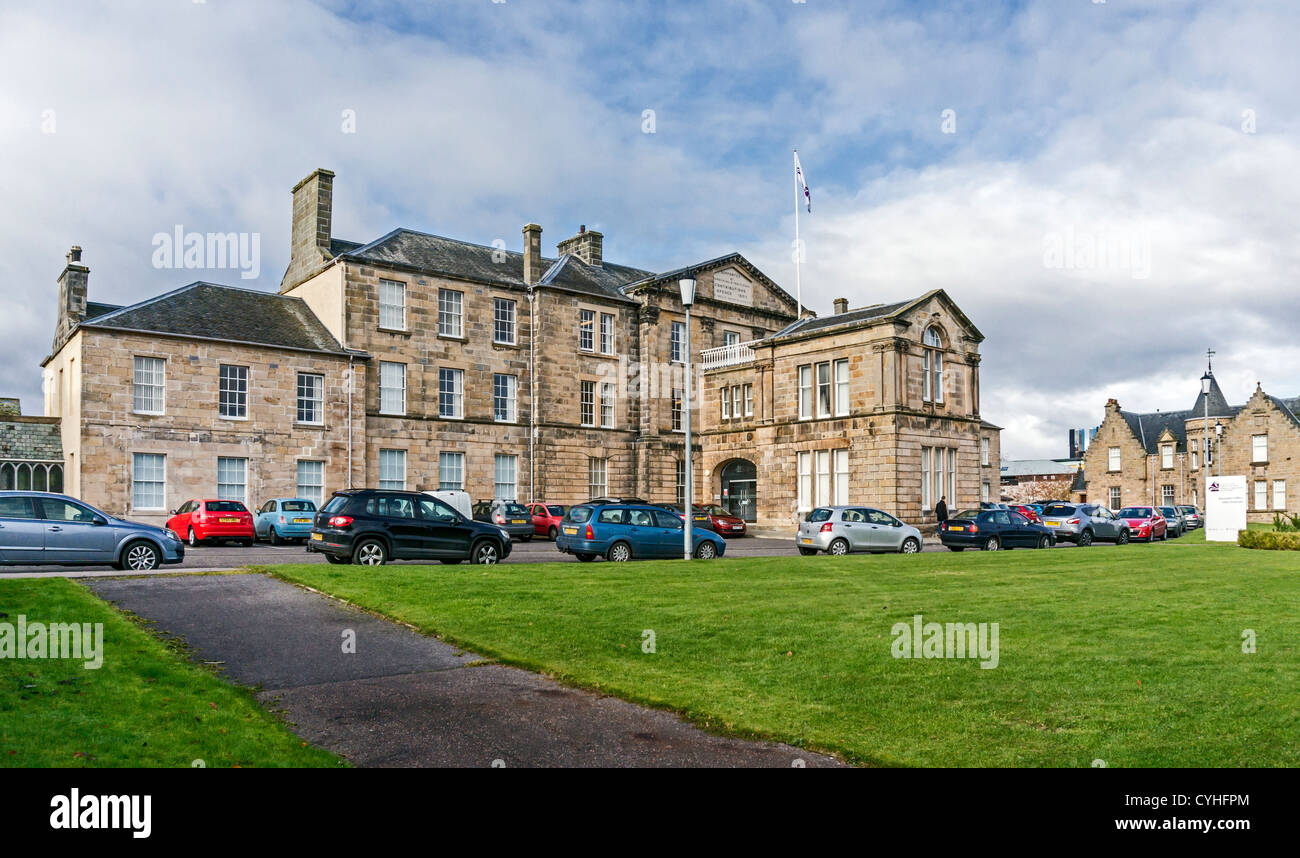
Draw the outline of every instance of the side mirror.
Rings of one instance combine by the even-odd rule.
[[[171,515],[175,515],[177,514],[177,510],[176,509],[172,509],[169,514]]]
[[[92,525],[97,526],[104,526],[108,524],[107,519],[101,516],[95,515],[92,520]]]

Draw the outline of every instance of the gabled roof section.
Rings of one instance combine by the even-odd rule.
[[[773,335],[772,339],[782,339],[837,329],[877,323],[898,317],[918,306],[933,299],[939,299],[968,330],[976,342],[983,341],[984,337],[963,312],[956,305],[943,289],[935,289],[913,299],[892,303],[875,305],[829,316],[808,318],[795,322]]]
[[[1227,417],[1232,416],[1241,409],[1233,409],[1227,402],[1212,372],[1210,372],[1210,391],[1208,395],[1209,403],[1208,408],[1210,417]],[[1200,392],[1191,411],[1195,414],[1204,416],[1206,406],[1205,401],[1207,397],[1205,393]]]
[[[357,353],[344,350],[301,299],[269,292],[220,285],[199,281],[134,305],[127,306],[82,322],[83,328],[141,332],[344,355]]]
[[[653,286],[671,283],[675,289],[677,281],[688,275],[694,276],[702,271],[731,265],[739,267],[792,308],[797,307],[797,300],[737,251],[729,254],[691,265],[656,274],[643,271],[644,277],[623,286],[622,291],[626,294],[631,294]]]
[[[1300,397],[1289,399],[1269,396],[1268,398],[1288,417],[1300,428]]]

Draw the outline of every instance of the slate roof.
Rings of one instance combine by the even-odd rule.
[[[976,339],[982,341],[983,336],[941,288],[912,299],[893,303],[875,305],[821,317],[811,317],[798,320],[775,334],[770,339],[783,339],[888,319],[899,316],[905,311],[938,295],[947,302],[956,316],[965,324]]]
[[[525,288],[522,253],[404,229],[397,229],[374,241],[336,254],[347,259],[410,269],[435,275],[521,289]],[[549,287],[625,302],[632,301],[622,293],[622,287],[651,276],[652,272],[606,262],[600,266],[590,266],[566,253],[558,259],[543,258],[542,262],[550,267],[538,281]]]
[[[1150,454],[1158,453],[1158,439],[1166,427],[1186,450],[1187,441],[1186,422],[1205,418],[1205,394],[1201,393],[1197,397],[1194,407],[1186,411],[1157,412],[1151,413],[1120,412],[1132,431]],[[1216,381],[1212,380],[1209,398],[1209,419],[1235,417],[1245,406],[1232,406],[1228,404]],[[1300,396],[1291,399],[1269,396],[1270,400],[1300,428]]]
[[[0,460],[63,461],[60,422],[57,418],[19,417],[0,419]]]
[[[685,276],[693,276],[703,270],[729,264],[739,265],[760,279],[772,292],[792,305],[796,304],[796,299],[768,277],[738,252],[734,252],[695,264],[660,273],[642,272],[642,277],[621,287],[624,293],[629,293],[654,284],[667,283],[674,284]]]
[[[1233,409],[1227,402],[1211,371],[1210,376],[1209,409],[1209,417],[1223,417],[1235,415],[1240,409]],[[1200,392],[1191,410],[1192,413],[1204,416],[1206,393]]]
[[[1061,475],[1075,473],[1078,469],[1078,462],[1069,460],[1063,461],[1048,459],[1033,459],[1029,460],[1005,460],[1000,467],[1000,472],[1002,477],[1015,477],[1049,475]]]
[[[114,305],[97,302],[88,301],[86,311],[86,319],[95,318],[117,310],[122,309],[122,305]]]
[[[1074,481],[1071,487],[1071,492],[1086,492],[1087,488],[1087,483],[1084,470],[1080,469],[1076,474]]]
[[[340,345],[301,299],[268,292],[220,285],[199,281],[137,304],[120,308],[81,323],[82,328],[134,331],[328,353],[351,354]]]

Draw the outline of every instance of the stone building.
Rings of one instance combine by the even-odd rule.
[[[1244,406],[1229,405],[1210,369],[1210,394],[1199,393],[1192,408],[1185,411],[1140,413],[1124,411],[1115,399],[1108,400],[1104,419],[1085,454],[1083,468],[1074,486],[1074,498],[1104,503],[1115,510],[1125,505],[1190,504],[1202,507],[1206,479],[1215,475],[1247,475],[1250,521],[1271,521],[1275,512],[1294,511],[1292,496],[1300,479],[1300,397],[1284,399],[1267,395],[1259,386]]]
[[[45,361],[46,413],[61,418],[68,490],[117,513],[159,517],[189,496],[233,496],[253,504],[281,494],[320,497],[346,486],[465,489],[474,496],[571,503],[607,493],[681,503],[684,491],[683,395],[694,387],[696,501],[720,501],[759,523],[785,524],[808,505],[850,498],[920,520],[941,494],[953,505],[971,504],[997,490],[998,428],[979,417],[979,333],[942,290],[908,301],[815,317],[739,253],[660,273],[606,261],[601,233],[581,228],[545,256],[540,225],[524,225],[522,252],[398,228],[366,244],[333,237],[333,172],[318,169],[293,188],[291,258],[277,295],[199,282],[127,308],[88,302],[86,270],[75,247],[60,281],[60,309],[53,354]],[[685,381],[686,320],[677,282],[687,275],[698,281],[690,318],[695,380]],[[738,398],[735,416],[721,410],[722,389]],[[821,399],[834,389],[833,408]]]
[[[60,422],[57,418],[22,416],[19,399],[0,399],[0,491],[15,490],[62,491],[64,484],[64,470],[60,431]]]

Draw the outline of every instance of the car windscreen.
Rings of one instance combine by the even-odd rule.
[[[246,512],[246,509],[242,503],[231,501],[210,501],[205,504],[205,509],[210,512]]]
[[[349,496],[345,495],[336,495],[322,508],[322,512],[327,513],[334,513],[342,510],[349,500]]]
[[[807,517],[807,521],[815,523],[822,522],[830,520],[833,514],[832,510],[825,508],[818,508],[811,511]]]
[[[1076,510],[1075,506],[1063,504],[1051,504],[1045,507],[1042,514],[1045,516],[1066,516],[1073,515]]]
[[[283,511],[296,512],[311,512],[316,510],[314,502],[308,501],[291,500],[280,503]]]
[[[565,507],[558,505],[548,505],[546,508],[550,515],[555,516],[563,516],[565,513]]]
[[[1118,516],[1122,518],[1146,518],[1151,517],[1152,513],[1151,508],[1141,507],[1126,507],[1119,511]]]
[[[566,520],[576,523],[585,523],[590,520],[592,513],[592,508],[589,506],[576,506],[570,508],[566,514]]]
[[[957,519],[973,520],[978,518],[983,511],[974,509],[970,509],[959,511],[950,518]]]
[[[1161,507],[1160,510],[1162,515],[1169,516],[1175,516],[1179,514],[1175,508],[1169,507]]]
[[[503,506],[506,515],[527,515],[528,513],[527,509],[522,505],[515,503],[508,503]]]

